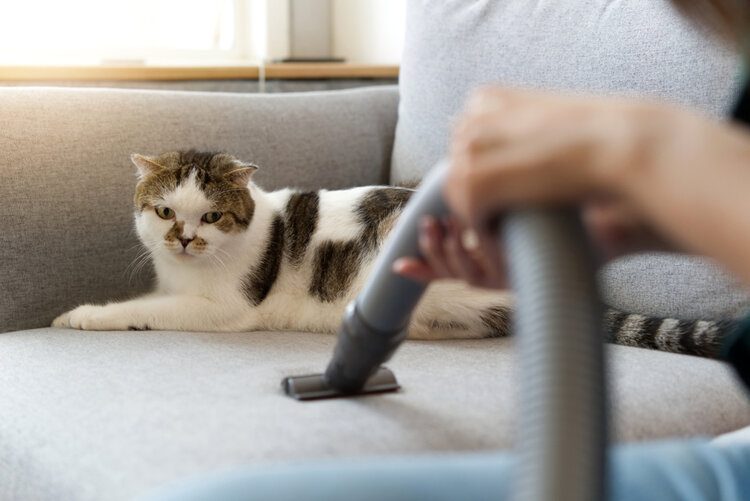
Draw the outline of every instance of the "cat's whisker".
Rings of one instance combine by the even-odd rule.
[[[131,246],[126,249],[127,252],[134,250],[132,249],[141,248],[145,248],[145,246],[142,242],[138,242],[138,243]]]
[[[141,260],[144,256],[145,255],[149,253],[148,249],[143,249],[136,255],[128,266],[125,271],[127,272]]]
[[[145,247],[131,262],[129,266],[126,268],[125,272],[128,278],[128,284],[132,285],[133,280],[136,276],[150,260],[151,256],[151,252],[149,248]]]
[[[211,254],[211,257],[216,260],[227,273],[229,272],[229,270],[225,263],[216,255],[215,254]]]
[[[128,275],[128,285],[132,285],[135,278],[140,272],[148,261],[148,260],[145,259],[140,261],[137,265],[133,267]]]
[[[215,247],[214,249],[219,252],[223,253],[226,258],[231,262],[236,260],[236,256],[234,256],[228,252],[223,249],[219,248],[220,247]]]

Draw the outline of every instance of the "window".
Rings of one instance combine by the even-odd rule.
[[[0,64],[98,64],[104,62],[123,62],[198,61],[206,59],[234,60],[248,56],[241,43],[248,30],[244,26],[246,0],[14,0],[0,3]]]
[[[293,3],[289,0],[0,0],[0,65],[35,65],[70,66],[111,64],[136,65],[210,65],[253,64],[291,57],[290,35],[292,31]],[[344,59],[349,62],[369,64],[398,63],[404,27],[405,0],[316,0],[327,7],[326,29],[331,42],[328,56]],[[316,19],[302,18],[303,26],[293,25],[296,32],[315,31]]]

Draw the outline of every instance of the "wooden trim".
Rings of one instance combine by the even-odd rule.
[[[399,73],[399,66],[353,64],[341,63],[278,63],[266,65],[266,79],[315,79],[338,78],[397,78]]]
[[[210,80],[237,79],[258,80],[260,71],[257,65],[216,66],[121,66],[0,66],[0,81],[115,81],[160,80],[164,81],[187,80]],[[356,78],[398,78],[399,66],[335,63],[274,63],[265,66],[266,79],[333,79]]]
[[[258,66],[236,67],[167,67],[145,66],[62,66],[58,67],[48,66],[6,66],[0,68],[0,81],[53,81],[144,80],[177,80],[232,79],[257,79],[259,74]]]

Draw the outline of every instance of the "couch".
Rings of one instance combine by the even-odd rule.
[[[186,148],[223,150],[261,165],[256,181],[264,187],[332,188],[393,182],[421,175],[444,148],[451,118],[472,86],[487,82],[606,92],[628,92],[679,101],[719,116],[727,111],[733,97],[735,56],[730,50],[685,23],[663,2],[457,2],[408,2],[407,38],[400,86],[276,96],[100,89],[0,88],[1,255],[0,336],[0,499],[130,499],[194,475],[252,466],[331,457],[347,458],[494,450],[513,446],[515,414],[515,364],[512,338],[463,341],[407,341],[389,364],[404,387],[400,393],[312,403],[295,402],[281,393],[282,376],[320,371],[331,354],[334,337],[302,332],[84,332],[47,327],[56,315],[82,302],[126,298],[148,289],[152,277],[148,267],[139,271],[131,266],[139,251],[132,223],[132,195],[135,177],[128,155]],[[718,361],[622,346],[608,346],[614,441],[721,434],[750,424],[750,407],[731,370]],[[707,317],[734,316],[748,307],[747,293],[714,265],[697,258],[662,255],[633,257],[601,271],[603,296],[609,304],[631,312]]]

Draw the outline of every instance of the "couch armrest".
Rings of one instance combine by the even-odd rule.
[[[134,152],[153,154],[170,150],[191,148],[226,151],[261,166],[256,181],[265,188],[294,186],[302,188],[341,187],[387,182],[397,111],[398,92],[394,86],[364,89],[296,94],[255,95],[98,89],[0,88],[0,198],[4,212],[0,224],[0,284],[0,332],[46,326],[59,313],[82,302],[101,301],[139,293],[149,285],[148,272],[130,278],[126,270],[138,253],[137,240],[132,227],[132,197],[135,179],[129,156]]]

